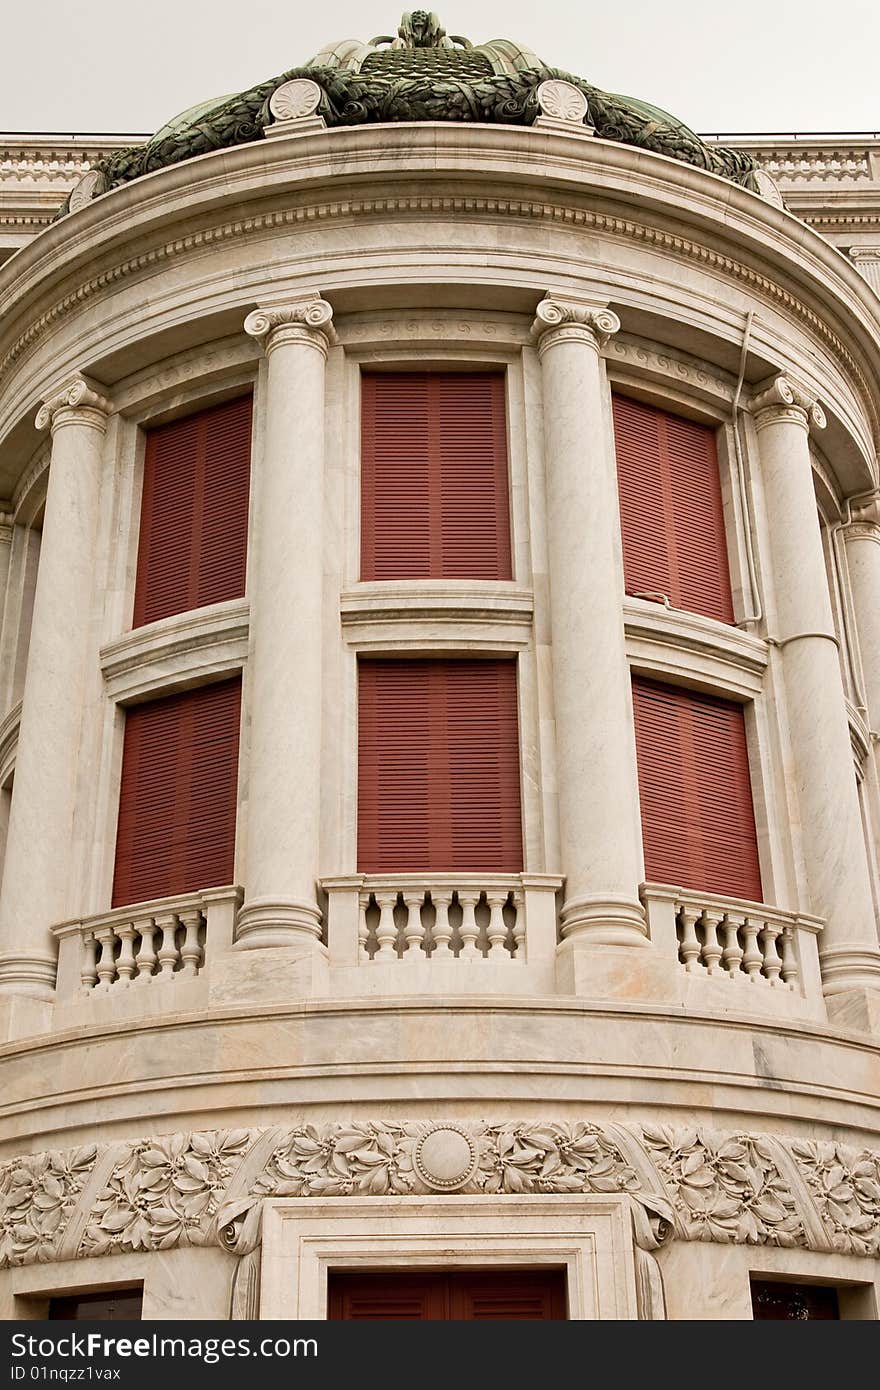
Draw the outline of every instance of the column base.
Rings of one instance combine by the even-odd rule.
[[[283,900],[253,899],[245,903],[238,916],[234,949],[239,951],[272,947],[286,947],[298,951],[308,951],[321,939],[321,914],[315,902]]]
[[[642,947],[649,946],[647,923],[645,909],[637,897],[629,898],[621,895],[598,898],[567,899],[564,903],[561,915],[561,934],[564,942],[575,938],[589,940],[590,945]]]
[[[561,943],[556,954],[556,989],[559,994],[575,995],[599,1001],[615,999],[633,1003],[678,1003],[680,992],[680,968],[677,961],[669,959],[646,941],[642,943],[649,949],[633,951],[631,944],[625,946],[598,944],[589,935],[580,934]]]
[[[7,952],[0,955],[0,996],[11,995],[30,998],[50,1003],[54,1002],[57,964],[56,954],[43,953],[26,956],[19,953]]]
[[[291,949],[291,944],[229,952],[211,962],[209,983],[209,1005],[226,1004],[277,1004],[330,995],[327,949],[313,937],[302,949]]]
[[[826,999],[828,1021],[834,1026],[861,1032],[875,1038],[880,1038],[880,988],[856,988],[837,992]]]
[[[836,946],[822,946],[820,937],[819,960],[824,994],[827,1000],[836,995],[854,990],[880,991],[880,947],[855,943]]]

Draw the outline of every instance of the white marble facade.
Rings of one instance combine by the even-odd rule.
[[[217,152],[126,185],[45,227],[0,268],[0,795],[7,828],[0,911],[0,1308],[4,1317],[43,1316],[51,1293],[144,1282],[145,1317],[325,1316],[321,1280],[382,1244],[382,1264],[421,1263],[441,1246],[453,1262],[566,1263],[572,1317],[751,1318],[750,1275],[835,1283],[844,1317],[876,1318],[880,1214],[880,794],[877,747],[880,736],[880,300],[861,270],[789,210],[692,166],[554,127],[420,125],[327,129],[311,118],[270,140]],[[497,881],[394,880],[384,891],[515,895],[516,957],[362,959],[358,929],[365,879],[356,863],[356,669],[358,653],[517,654],[525,871]],[[511,582],[359,581],[359,373],[371,363],[490,366],[506,372],[514,573]],[[124,941],[133,913],[109,909],[124,707],[133,700],[242,671],[244,694],[235,883],[137,911],[207,924],[204,959],[139,985],[111,967],[92,988],[83,939]],[[675,911],[746,922],[750,905],[643,883],[629,672],[692,684],[745,702],[768,932],[786,951],[754,972],[682,967]],[[247,597],[131,629],[144,427],[252,386],[255,399]],[[624,596],[609,395],[614,385],[717,427],[736,626]]]

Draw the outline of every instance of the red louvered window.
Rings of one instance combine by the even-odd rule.
[[[511,873],[523,870],[516,681],[516,665],[514,660],[363,660],[359,667],[359,742],[358,867],[364,873],[442,871]]]
[[[673,606],[732,624],[734,619],[715,430],[624,396],[614,395],[613,404],[626,593],[648,596],[666,595]]]
[[[637,677],[633,679],[633,692],[642,826],[647,880],[761,902],[762,892],[743,708],[735,702]]]
[[[362,580],[449,578],[504,580],[512,578],[504,376],[499,373],[398,372],[365,374],[362,379],[361,573]]]
[[[563,1270],[462,1270],[447,1271],[429,1270],[370,1272],[329,1271],[328,1280],[328,1319],[335,1320],[564,1320],[566,1316],[566,1278]]]
[[[249,396],[232,400],[147,431],[133,625],[138,626],[185,611],[245,595],[252,402]]]
[[[113,895],[113,906],[155,899],[227,884],[233,881],[241,684],[237,677],[133,707],[126,715]]]

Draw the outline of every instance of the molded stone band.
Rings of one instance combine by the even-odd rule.
[[[132,1251],[218,1243],[241,1256],[259,1242],[261,1203],[271,1197],[409,1194],[460,1191],[478,1195],[608,1193],[628,1194],[658,1243],[673,1233],[679,1239],[790,1247],[863,1256],[880,1254],[880,1152],[828,1141],[711,1130],[695,1126],[508,1120],[494,1123],[422,1122],[356,1122],[174,1134],[18,1157],[0,1166],[0,1267]]]

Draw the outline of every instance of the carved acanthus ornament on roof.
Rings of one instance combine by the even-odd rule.
[[[564,82],[588,102],[590,124],[598,137],[647,149],[719,174],[756,191],[754,157],[743,152],[705,143],[677,118],[638,100],[607,93],[568,73],[548,65],[516,43],[503,39],[476,46],[462,36],[447,36],[435,13],[418,10],[403,14],[397,37],[380,36],[367,45],[350,40],[321,51],[310,63],[289,70],[242,93],[205,103],[166,125],[145,144],[122,149],[95,165],[89,182],[81,182],[59,212],[74,210],[102,193],[145,174],[211,151],[259,140],[276,118],[269,104],[275,90],[294,79],[314,81],[321,93],[317,114],[330,127],[406,121],[440,121],[533,126],[541,114],[537,88],[548,82]]]

